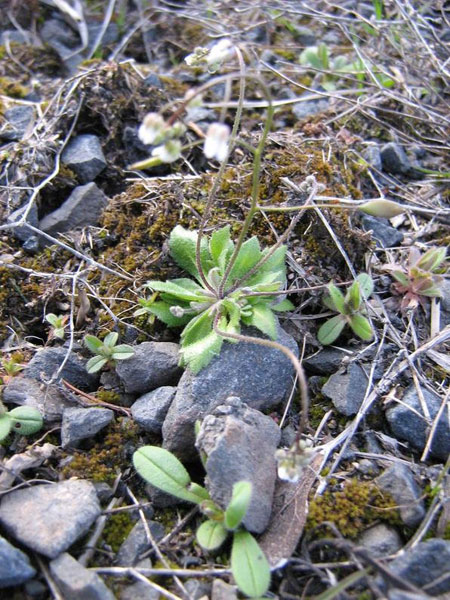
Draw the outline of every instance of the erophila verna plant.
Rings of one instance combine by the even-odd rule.
[[[318,338],[321,343],[325,345],[333,343],[339,336],[346,325],[349,325],[355,334],[363,340],[368,341],[373,337],[373,332],[369,321],[362,313],[364,310],[364,299],[368,299],[373,291],[373,282],[370,276],[364,273],[359,275],[344,295],[339,288],[332,283],[328,284],[328,294],[323,300],[325,305],[332,310],[338,312],[339,314],[325,322],[320,328],[318,334]]]
[[[385,265],[384,269],[389,271],[396,281],[392,285],[394,292],[402,296],[400,307],[403,312],[416,309],[419,304],[424,305],[426,297],[438,297],[442,296],[442,291],[441,287],[444,280],[440,273],[445,272],[446,252],[446,248],[431,248],[422,255],[417,247],[411,247],[407,266],[403,266],[399,264],[393,264]]]
[[[0,400],[0,442],[8,436],[11,431],[26,436],[35,433],[41,429],[43,424],[43,419],[41,414],[36,408],[28,406],[19,406],[9,411],[8,412]]]
[[[239,590],[250,597],[261,597],[267,592],[270,582],[270,568],[268,562],[253,536],[241,526],[247,512],[252,492],[252,484],[246,481],[240,481],[234,484],[231,499],[225,510],[216,505],[212,500],[206,488],[191,481],[189,474],[179,460],[167,450],[154,446],[145,446],[134,452],[133,461],[135,469],[144,480],[161,490],[183,500],[197,504],[207,520],[200,525],[196,533],[196,540],[202,548],[208,551],[214,551],[221,547],[231,532],[233,537],[231,555],[231,570]]]
[[[149,281],[146,286],[155,292],[160,292],[160,300],[149,303],[145,308],[171,327],[185,325],[181,335],[181,366],[189,366],[195,374],[208,364],[220,352],[224,339],[216,330],[239,335],[242,324],[255,327],[272,339],[277,338],[277,321],[273,311],[291,310],[293,306],[287,299],[275,305],[273,293],[284,287],[286,274],[285,260],[286,246],[261,250],[258,238],[252,237],[244,242],[235,255],[236,247],[230,237],[230,227],[226,226],[202,238],[200,252],[201,273],[198,268],[196,260],[198,233],[178,226],[171,233],[169,241],[170,252],[177,264],[194,277],[196,281],[186,278],[175,279],[167,282]]]
[[[110,332],[105,337],[103,341],[93,335],[86,335],[84,339],[85,344],[90,351],[96,355],[87,362],[86,368],[89,373],[94,373],[98,371],[107,364],[114,366],[116,360],[125,360],[133,356],[134,351],[131,346],[124,344],[116,345],[118,340],[118,332]]]

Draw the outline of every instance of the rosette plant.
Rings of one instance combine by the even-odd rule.
[[[198,240],[198,233],[178,226],[171,232],[169,242],[170,254],[177,264],[195,279],[179,278],[164,282],[152,280],[145,285],[154,292],[159,292],[159,298],[148,304],[146,309],[170,327],[184,326],[181,336],[181,366],[189,366],[195,374],[208,364],[219,353],[225,338],[231,342],[236,342],[243,325],[255,327],[272,340],[277,338],[277,319],[274,313],[294,308],[289,300],[278,302],[274,292],[280,292],[285,284],[286,272],[285,262],[286,246],[278,244],[270,248],[262,249],[255,235],[239,245],[231,240],[230,227],[228,225]]]

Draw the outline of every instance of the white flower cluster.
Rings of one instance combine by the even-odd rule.
[[[190,66],[197,66],[206,65],[209,72],[214,73],[219,70],[223,63],[233,57],[235,53],[235,49],[231,41],[227,37],[220,40],[209,49],[204,47],[196,47],[193,53],[189,54],[185,59],[185,62]]]
[[[211,159],[214,158],[221,162],[227,158],[229,150],[229,146],[228,142],[230,135],[230,129],[226,124],[220,123],[213,123],[209,126],[204,143],[203,151],[207,159]]]
[[[170,163],[176,161],[181,155],[181,150],[182,146],[179,138],[186,132],[186,127],[181,122],[177,122],[170,126],[160,114],[155,112],[146,114],[143,122],[139,128],[138,133],[139,137],[144,144],[157,146],[152,151],[152,156],[159,158],[164,163]]]
[[[278,475],[280,479],[294,483],[298,482],[304,470],[310,463],[316,453],[316,449],[314,448],[309,440],[301,440],[298,444],[297,442],[289,449],[280,449],[276,451],[275,455],[278,465]]]

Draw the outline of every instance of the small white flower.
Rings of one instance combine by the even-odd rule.
[[[170,163],[176,161],[181,155],[181,142],[178,140],[169,140],[163,145],[155,147],[152,152],[152,156],[159,158],[163,163]]]
[[[221,162],[228,156],[228,142],[230,134],[230,129],[227,125],[220,123],[214,123],[209,126],[205,140],[203,150],[204,154],[208,159],[215,158]]]
[[[235,51],[232,41],[227,38],[223,38],[213,45],[208,54],[206,58],[206,62],[208,66],[209,72],[214,72],[218,70],[224,61],[228,60],[234,55]]]
[[[204,47],[196,47],[193,53],[190,54],[184,59],[188,66],[197,66],[200,64],[205,62],[206,57],[209,53],[209,49]]]
[[[156,138],[163,132],[166,127],[165,119],[158,113],[153,112],[146,115],[138,131],[138,135],[142,142],[148,145],[153,144]]]
[[[180,318],[184,316],[185,312],[183,308],[179,306],[175,305],[170,307],[169,310],[172,315],[178,318]]]
[[[298,482],[304,471],[307,468],[314,456],[316,451],[309,440],[301,440],[298,444],[294,443],[290,449],[280,449],[276,451],[275,456],[278,466],[277,471],[280,479],[294,483]]]

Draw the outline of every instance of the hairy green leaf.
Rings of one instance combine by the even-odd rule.
[[[103,341],[104,346],[106,346],[110,348],[114,347],[117,342],[118,338],[118,333],[116,332],[109,332],[105,337]]]
[[[350,311],[355,311],[359,309],[361,302],[360,285],[358,281],[354,281],[348,290],[345,299],[345,303],[350,309]]]
[[[11,420],[8,417],[8,413],[4,413],[0,414],[0,441],[1,441],[7,437],[10,432],[12,424]]]
[[[163,301],[154,301],[152,305],[148,307],[148,311],[155,315],[156,317],[170,327],[176,327],[184,325],[188,323],[192,319],[192,315],[183,315],[182,317],[178,317],[174,316],[170,310],[170,307],[174,305]],[[181,306],[184,308],[188,308],[188,306],[181,302]]]
[[[192,280],[185,278],[181,278],[165,282],[157,281],[148,281],[146,285],[148,287],[155,291],[162,292],[164,293],[164,299],[167,298],[175,302],[179,300],[186,302],[200,302],[205,300],[205,290]]]
[[[374,288],[374,284],[372,278],[367,273],[362,273],[357,276],[356,280],[359,284],[360,290],[361,295],[366,299],[370,297],[373,292]]]
[[[224,520],[225,527],[229,530],[235,530],[241,523],[247,512],[252,493],[252,484],[247,481],[239,481],[233,485],[232,497],[226,509]]]
[[[170,452],[162,448],[155,446],[143,446],[133,454],[133,464],[136,470],[143,479],[152,485],[165,492],[183,500],[199,504],[204,499],[194,492],[187,489],[190,483],[190,477],[187,471],[180,461]]]
[[[258,238],[254,236],[242,244],[228,279],[228,284],[231,284],[245,275],[260,259],[262,255]]]
[[[369,341],[373,336],[373,332],[370,323],[367,318],[362,315],[358,313],[349,317],[349,323],[352,329],[356,335],[365,341]]]
[[[332,283],[328,285],[329,298],[331,299],[331,306],[335,308],[332,309],[342,314],[345,314],[345,299],[343,294],[339,288]]]
[[[6,414],[11,421],[13,430],[22,435],[30,435],[40,430],[43,425],[43,418],[40,412],[36,408],[29,406],[18,406]]]
[[[90,373],[94,373],[99,371],[108,361],[108,359],[102,356],[97,355],[93,357],[87,362],[86,366],[86,370]]]
[[[89,350],[95,354],[103,345],[103,343],[100,339],[93,335],[92,335],[87,334],[84,338],[84,342],[86,346]]]
[[[181,360],[180,362],[182,366],[188,366],[194,374],[196,374],[210,363],[213,358],[219,354],[224,340],[224,338],[212,330],[209,334],[195,342],[188,345],[182,344],[181,353]]]
[[[282,301],[272,305],[271,307],[273,311],[280,312],[291,311],[295,310],[295,307],[292,302],[287,299],[282,300]]]
[[[114,347],[112,355],[113,360],[125,360],[133,356],[134,354],[134,349],[130,346],[125,344],[121,344]]]
[[[274,340],[277,338],[277,319],[269,306],[262,304],[258,304],[253,306],[252,314],[246,321],[247,324],[255,327],[270,338]]]
[[[270,568],[267,560],[256,541],[251,534],[246,531],[236,531],[233,536],[233,541],[231,557],[231,567],[233,576],[240,591],[250,597],[254,598],[263,596],[268,590],[270,583]]]
[[[196,278],[197,280],[201,281],[197,267],[196,260],[196,248],[198,232],[188,230],[179,225],[170,232],[169,245],[171,255],[179,266]],[[211,259],[208,248],[208,243],[206,237],[203,237],[201,242],[200,257],[202,268],[207,273],[213,265]]]
[[[184,347],[202,340],[205,337],[210,334],[213,330],[214,315],[210,314],[210,311],[204,311],[193,318],[185,327],[181,334],[181,342]]]
[[[228,536],[228,532],[220,522],[208,520],[201,524],[196,533],[196,540],[203,549],[211,551],[220,547],[224,542]]]
[[[45,318],[49,324],[50,323],[53,327],[57,327],[59,325],[60,325],[61,318],[56,315],[52,313],[48,313]]]
[[[227,259],[231,256],[234,248],[234,244],[231,240],[230,235],[230,226],[228,225],[212,233],[209,244],[210,253],[215,266],[217,266],[222,274],[224,273]]]
[[[318,339],[320,343],[324,345],[328,345],[334,342],[338,338],[345,326],[346,322],[345,318],[341,315],[338,315],[328,320],[319,328],[318,335]]]

